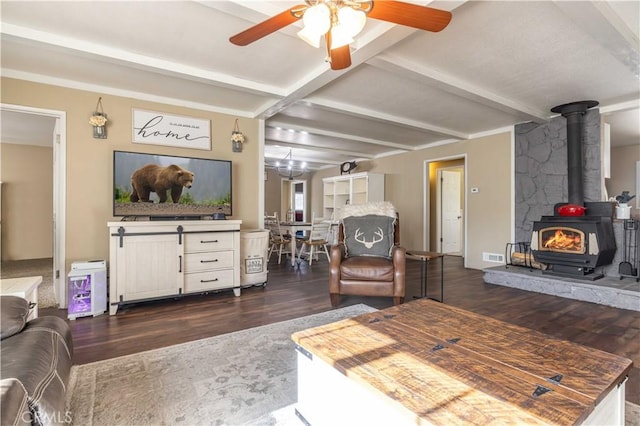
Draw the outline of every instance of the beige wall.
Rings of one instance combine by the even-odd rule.
[[[2,217],[1,249],[3,261],[48,258],[53,257],[53,152],[51,147],[4,143],[0,143],[0,180],[2,184]]]
[[[640,195],[637,192],[640,188],[636,188],[636,164],[640,159],[640,145],[630,145],[611,149],[611,178],[607,179],[606,186],[609,197],[614,197],[621,194],[624,191],[628,191],[632,195],[636,195],[636,199],[633,199],[630,203],[634,209],[637,205],[637,199]],[[631,210],[637,213],[639,209]]]
[[[482,261],[482,252],[503,253],[506,243],[510,242],[513,219],[511,213],[512,208],[511,189],[512,183],[511,160],[512,156],[511,133],[507,132],[491,136],[445,145],[360,163],[356,172],[367,171],[385,173],[385,198],[396,206],[400,214],[401,244],[408,248],[419,249],[423,248],[423,209],[425,186],[423,173],[425,162],[440,160],[466,155],[467,179],[466,207],[467,215],[467,233],[466,238],[467,254],[466,263],[469,268],[479,269],[497,265]],[[314,173],[312,180],[312,209],[320,211],[322,204],[322,178],[339,174],[333,168]],[[473,194],[469,193],[471,187],[477,187],[480,192]]]
[[[265,214],[271,215],[276,211],[281,218],[281,179],[273,169],[267,169],[266,171],[267,179],[265,183]]]
[[[230,136],[234,126],[235,116],[85,91],[40,84],[2,77],[2,103],[65,111],[67,120],[66,155],[67,170],[66,177],[66,255],[67,267],[72,261],[91,259],[108,259],[108,235],[106,223],[112,219],[112,152],[118,150],[231,160],[233,165],[233,215],[231,219],[243,219],[243,228],[257,228],[259,211],[257,190],[259,186],[259,120],[239,119],[240,130],[248,137],[242,153],[233,153]],[[137,144],[132,144],[132,107],[211,120],[212,130],[212,150],[208,151]],[[95,106],[99,95],[109,119],[107,139],[93,139],[88,119]]]

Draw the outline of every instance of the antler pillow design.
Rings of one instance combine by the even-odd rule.
[[[362,216],[351,216],[343,218],[344,236],[344,240],[347,256],[373,256],[391,258],[391,252],[394,242],[394,224],[395,218],[384,215],[375,215],[371,214]]]

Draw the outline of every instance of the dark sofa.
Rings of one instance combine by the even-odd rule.
[[[70,327],[63,319],[52,316],[46,316],[26,321],[29,311],[29,304],[25,299],[13,296],[0,296],[1,355],[0,384],[1,396],[1,425],[20,425],[24,424],[43,425],[71,423],[71,413],[65,413],[65,400],[72,362],[73,347]]]

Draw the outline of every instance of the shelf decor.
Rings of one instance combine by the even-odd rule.
[[[234,130],[232,131],[231,138],[233,152],[242,152],[243,144],[245,141],[245,136],[240,130],[238,122],[238,119],[235,120]]]
[[[102,102],[101,101],[102,97],[99,97],[95,110],[89,120],[89,122],[93,127],[93,138],[102,139],[106,139],[107,137],[106,125],[107,121],[107,114],[103,110]]]

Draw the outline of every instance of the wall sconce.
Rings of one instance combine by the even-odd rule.
[[[107,139],[106,125],[107,119],[107,114],[103,112],[103,109],[101,101],[102,97],[99,97],[95,110],[90,118],[89,122],[93,127],[93,137],[100,139]]]
[[[234,129],[232,132],[231,136],[232,148],[233,152],[242,152],[243,144],[245,141],[245,137],[239,128],[238,119],[236,119],[235,122]]]

